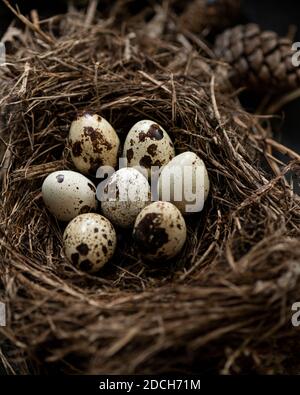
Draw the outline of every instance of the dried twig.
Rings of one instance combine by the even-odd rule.
[[[269,105],[266,110],[266,114],[275,114],[279,112],[282,108],[291,102],[299,98],[300,98],[300,88],[292,92],[290,92],[281,97],[275,102]]]
[[[98,0],[90,0],[86,15],[85,21],[84,23],[85,27],[89,27],[92,23],[95,17],[96,12],[98,3]]]
[[[8,0],[2,0],[4,3],[12,12],[17,18],[27,26],[38,34],[39,34],[42,39],[49,44],[54,44],[55,41],[54,41],[52,37],[42,31],[39,26],[38,26],[30,21],[24,16],[20,13],[15,10],[10,4]]]

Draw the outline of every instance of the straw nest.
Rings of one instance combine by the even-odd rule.
[[[170,372],[193,373],[219,372],[224,373],[276,373],[295,372],[299,365],[299,332],[291,324],[291,304],[300,299],[300,218],[299,201],[285,177],[299,170],[299,156],[272,140],[266,120],[244,112],[235,93],[222,77],[225,66],[215,60],[212,52],[197,36],[177,29],[176,17],[171,8],[144,9],[131,17],[120,1],[118,7],[106,8],[106,13],[95,13],[92,1],[87,13],[70,8],[69,13],[40,21],[35,13],[28,19],[19,14],[22,24],[11,26],[5,37],[8,54],[6,66],[1,68],[1,142],[2,146],[0,230],[1,234],[1,297],[7,305],[7,326],[0,328],[4,341],[0,356],[7,372],[124,373],[157,373]],[[181,254],[171,262],[152,265],[144,262],[133,248],[130,233],[119,233],[117,251],[112,261],[96,277],[78,271],[63,258],[62,233],[65,225],[57,222],[45,209],[41,196],[41,185],[46,175],[58,169],[73,169],[65,139],[71,122],[82,109],[89,109],[103,115],[113,124],[122,141],[132,125],[140,119],[151,118],[169,131],[177,151],[192,150],[206,162],[211,180],[211,192],[204,212],[187,218],[188,240]],[[274,150],[286,154],[284,164],[274,157]]]

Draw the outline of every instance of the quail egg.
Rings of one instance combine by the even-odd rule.
[[[158,201],[152,203],[144,208],[137,217],[134,225],[133,236],[135,242],[143,257],[149,260],[166,260],[171,258],[178,254],[182,248],[185,242],[187,233],[185,221],[180,211],[172,203],[166,202]]]
[[[45,205],[54,216],[59,220],[64,221],[68,221],[80,214],[96,210],[97,206],[96,191],[95,185],[87,178],[81,174],[73,171],[65,170],[56,171],[48,175],[44,181],[42,187],[42,195]]]
[[[97,271],[109,261],[113,255],[116,247],[116,233],[111,223],[106,218],[101,215],[93,213],[87,213],[75,217],[67,226],[63,235],[64,250],[66,258],[76,267],[83,271],[93,273]]]
[[[188,151],[174,157],[161,171],[158,182],[158,190],[159,198],[164,201],[171,201],[182,213],[197,212],[201,211],[208,196],[210,184],[207,170],[203,161],[194,153]]]
[[[85,174],[95,176],[98,168],[103,165],[115,167],[117,163],[117,159],[120,141],[118,136],[113,128],[107,120],[96,114],[85,112],[72,122],[69,133],[68,139],[71,150],[71,157],[74,164],[79,171]]]
[[[122,168],[114,173],[106,182],[103,192],[100,197],[102,210],[103,214],[116,225],[125,228],[132,226],[137,216],[140,212],[150,201],[151,195],[149,183],[145,177],[137,170],[133,168]]]
[[[128,167],[134,167],[136,166],[145,168],[150,177],[150,171],[152,166],[160,167],[166,164],[175,156],[175,152],[173,144],[167,132],[158,124],[150,120],[143,120],[136,123],[130,130],[125,141],[123,155],[127,159]]]

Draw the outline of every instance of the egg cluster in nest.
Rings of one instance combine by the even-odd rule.
[[[299,157],[291,151],[274,142],[257,118],[242,109],[235,92],[219,78],[220,65],[212,59],[210,49],[191,34],[185,35],[177,30],[176,19],[172,12],[161,8],[145,19],[145,13],[124,17],[122,25],[115,14],[106,16],[86,14],[71,9],[69,13],[31,24],[25,19],[25,27],[12,27],[7,38],[7,66],[1,68],[1,140],[3,144],[1,207],[0,211],[1,257],[0,262],[1,296],[7,307],[7,326],[0,328],[8,343],[1,357],[8,369],[24,372],[41,370],[49,372],[119,373],[208,372],[291,372],[299,366],[298,349],[298,332],[290,323],[291,304],[299,299],[300,221],[299,200],[293,193],[284,176],[299,168]],[[149,265],[137,256],[132,246],[132,236],[125,230],[118,235],[117,249],[112,261],[98,277],[79,271],[63,258],[63,227],[49,214],[42,201],[41,186],[45,177],[55,170],[74,170],[70,150],[65,148],[69,127],[78,112],[86,109],[102,115],[113,124],[122,143],[131,126],[140,120],[150,117],[170,133],[177,152],[192,151],[206,162],[211,183],[211,191],[202,213],[187,218],[187,240],[180,254],[166,265]],[[278,163],[273,154],[276,148],[288,154],[287,163]]]

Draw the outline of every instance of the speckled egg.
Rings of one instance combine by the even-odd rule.
[[[150,201],[151,197],[150,187],[146,178],[137,170],[133,168],[122,168],[114,173],[107,181],[104,189],[104,193],[100,198],[102,211],[105,216],[112,221],[112,223],[118,226],[126,228],[132,226],[137,216],[140,212]]]
[[[117,159],[120,141],[114,129],[106,119],[96,114],[85,112],[77,117],[77,119],[73,121],[70,128],[68,140],[71,151],[71,156],[74,164],[79,171],[85,174],[95,176],[98,168],[103,165],[115,167],[117,163]]]
[[[111,223],[106,218],[101,215],[93,213],[89,213],[76,216],[67,226],[63,234],[64,250],[66,258],[76,267],[83,271],[93,273],[97,271],[109,261],[113,255],[116,247],[116,233]]]
[[[150,170],[151,166],[156,166],[160,167],[166,164],[175,156],[175,152],[173,144],[167,132],[158,124],[150,120],[143,120],[136,123],[130,130],[126,138],[124,146],[123,156],[127,158],[128,163],[128,167],[141,166],[145,168],[150,176]]]
[[[54,216],[59,220],[64,221],[68,221],[80,214],[95,211],[97,207],[96,190],[95,185],[87,178],[81,174],[73,171],[65,170],[56,171],[48,175],[44,181],[42,187],[42,194],[45,205]]]
[[[194,153],[188,151],[176,156],[163,168],[160,174],[158,182],[158,187],[159,199],[172,202],[182,213],[197,212],[201,211],[208,196],[210,184],[207,170],[203,161]]]
[[[171,258],[178,254],[182,248],[185,242],[187,233],[185,221],[180,211],[172,203],[159,201],[158,202],[154,202],[144,208],[138,216],[134,224],[133,237],[138,248],[144,258],[154,261],[159,260],[163,261]]]

